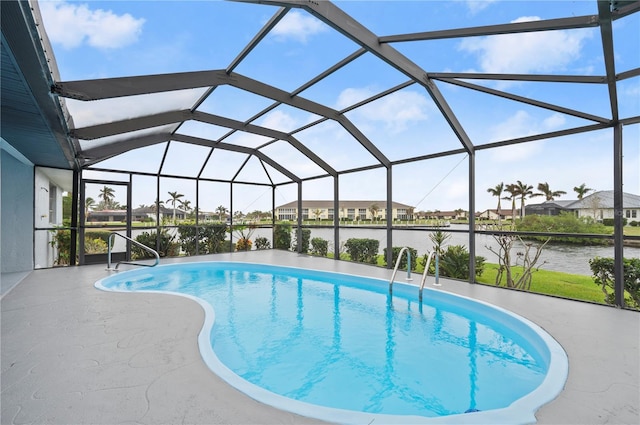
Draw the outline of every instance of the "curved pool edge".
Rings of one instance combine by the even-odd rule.
[[[555,399],[563,391],[568,375],[568,356],[560,344],[543,328],[530,320],[507,309],[484,301],[434,288],[424,287],[429,292],[441,292],[455,298],[460,298],[489,307],[505,314],[527,326],[544,342],[549,351],[549,364],[547,373],[543,381],[535,390],[515,401],[505,408],[436,417],[378,414],[339,409],[310,404],[276,394],[245,380],[228,368],[219,360],[210,344],[210,336],[215,320],[215,311],[209,303],[195,296],[170,291],[140,290],[134,292],[176,295],[192,300],[199,304],[205,313],[203,325],[198,335],[198,346],[203,361],[211,371],[231,386],[257,401],[281,410],[307,417],[333,423],[348,424],[376,423],[393,424],[445,424],[452,425],[463,424],[470,425],[484,423],[536,424],[537,420],[535,414],[541,407]],[[161,265],[153,268],[178,267],[182,264],[196,265],[207,264],[235,264],[309,271],[367,279],[379,282],[386,287],[389,282],[379,278],[347,273],[297,267],[245,262],[213,261],[199,261],[201,262],[177,263]],[[115,275],[110,275],[95,282],[94,287],[107,292],[133,292],[105,287],[102,282]],[[394,286],[399,285],[404,288],[416,288],[416,285],[394,281]],[[140,270],[136,268],[118,273],[119,275]]]

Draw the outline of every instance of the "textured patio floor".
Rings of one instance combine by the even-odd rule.
[[[229,386],[206,367],[198,351],[197,336],[203,322],[203,312],[198,304],[186,298],[157,294],[131,294],[104,292],[94,288],[94,282],[110,273],[100,265],[33,271],[2,297],[1,305],[1,424],[45,423],[66,424],[276,424],[320,422],[275,409],[257,402]],[[555,400],[541,408],[536,415],[540,424],[640,424],[640,348],[640,313],[478,285],[444,280],[442,289],[485,301],[508,309],[540,325],[562,345],[569,357],[569,376],[564,390]],[[335,271],[389,279],[391,270],[273,250],[191,257],[188,261],[220,260],[260,262]],[[162,260],[166,263],[179,260]]]

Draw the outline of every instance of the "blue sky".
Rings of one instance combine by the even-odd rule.
[[[225,69],[274,14],[278,7],[221,1],[40,1],[40,8],[63,81],[217,69]],[[537,73],[541,74],[604,75],[600,33],[598,28],[391,44],[427,72]],[[552,189],[568,192],[558,199],[575,199],[573,188],[583,183],[596,190],[613,189],[612,130],[606,130],[476,152],[476,211],[495,207],[497,200],[486,189],[520,180],[535,187],[545,181]],[[340,1],[335,4],[378,36],[597,14],[596,1]],[[302,10],[293,9],[234,71],[287,91],[294,90],[358,49],[357,45]],[[391,161],[462,147],[425,90],[415,84],[345,114]],[[475,145],[592,124],[588,120],[495,97],[438,81],[437,85]],[[468,167],[464,154],[393,167],[393,199],[421,210],[468,209]],[[299,95],[338,110],[409,80],[405,76],[367,53],[344,68]],[[606,86],[591,84],[502,82],[476,79],[473,83],[600,116],[611,116]],[[77,127],[190,106],[203,91],[196,90],[148,96],[139,103],[117,100],[86,103],[67,101]],[[376,160],[336,123],[329,121],[295,135],[339,171],[375,164]],[[229,86],[219,87],[200,110],[244,121],[274,102]],[[615,64],[617,73],[640,67],[640,13],[614,22]],[[387,174],[381,169],[340,177],[340,197],[346,199],[385,199]],[[640,194],[640,125],[624,127],[624,192]],[[170,159],[162,171],[172,174],[196,175],[202,166],[207,149],[172,142]],[[253,123],[286,132],[319,118],[309,113],[282,105]],[[320,169],[284,142],[277,142],[264,150],[302,178],[322,173]],[[119,168],[132,163],[142,171],[156,171],[165,145],[133,151],[105,163],[105,167]],[[640,116],[640,77],[618,83],[621,118]],[[271,191],[264,187],[234,192],[234,210],[271,209]],[[245,158],[240,155],[216,151],[202,175],[232,177]],[[303,197],[309,199],[332,199],[333,180],[319,179],[303,184]],[[150,178],[134,179],[134,206],[152,203],[155,197]],[[181,133],[215,139],[226,133],[224,129],[191,123],[180,128]],[[161,200],[168,191],[178,191],[195,204],[195,186],[168,179],[162,182]],[[237,133],[224,141],[254,148],[270,139]],[[267,182],[260,162],[251,159],[240,175]],[[277,191],[276,204],[296,200],[297,187],[288,184]],[[201,198],[204,211],[228,204],[228,195]],[[212,193],[225,192],[217,183],[206,184]],[[270,169],[277,181],[285,180],[278,172]]]

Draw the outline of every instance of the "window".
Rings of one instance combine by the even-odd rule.
[[[281,208],[277,211],[279,211],[278,216],[279,220],[295,220],[296,218],[296,209],[292,208]]]
[[[50,183],[49,186],[49,223],[56,224],[58,223],[57,218],[57,188],[54,184]]]
[[[329,220],[333,220],[334,218],[334,210],[333,208],[329,208],[328,211],[328,218]]]
[[[348,219],[353,220],[355,219],[355,209],[353,208],[349,208],[347,211],[347,215]]]
[[[366,219],[367,208],[360,208],[358,211],[359,219],[362,220]]]
[[[302,211],[302,216],[303,220],[309,220],[309,209],[307,208],[303,208]]]

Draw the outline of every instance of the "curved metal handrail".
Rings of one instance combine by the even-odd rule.
[[[419,292],[419,302],[422,302],[423,294],[423,290],[426,279],[432,258],[436,257],[435,258],[435,275],[434,273],[435,281],[432,286],[442,286],[439,282],[439,256],[436,251],[430,251],[425,267],[421,281]]]
[[[411,275],[411,251],[408,250],[408,247],[403,247],[400,251],[398,255],[393,273],[389,283],[389,293],[392,294],[392,286],[401,261],[402,255],[407,250],[407,279],[408,281],[412,280]]]
[[[147,267],[152,267],[156,266],[159,262],[160,258],[158,252],[147,246],[133,239],[123,235],[116,232],[112,232],[109,236],[108,242],[107,265],[107,270],[112,270],[117,271],[120,264],[124,264],[137,265]],[[112,262],[111,261],[111,247],[116,235],[121,237],[139,247],[151,253],[155,256],[155,264],[147,264],[129,261],[119,261],[113,269],[111,266]]]

